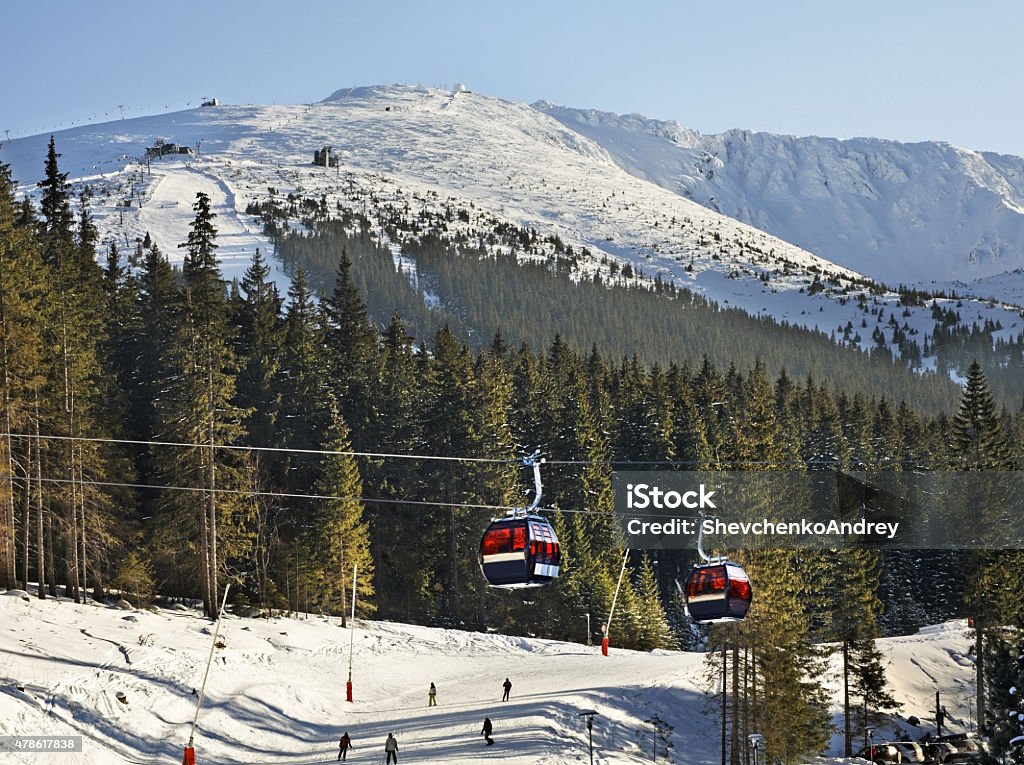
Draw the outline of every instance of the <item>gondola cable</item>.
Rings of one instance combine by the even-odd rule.
[[[223,444],[217,444],[79,436],[17,433],[0,433],[0,438],[8,437],[34,440],[81,441],[97,443],[221,450],[233,451],[305,454],[323,456],[349,456],[379,459],[406,459],[411,460],[503,464],[522,464],[522,458],[510,458],[454,456],[330,450]],[[594,460],[546,459],[545,464],[553,466],[564,465],[605,466],[707,466],[707,460],[670,459],[666,460],[599,459]],[[731,466],[799,466],[838,466],[842,461],[835,459],[807,460],[729,460],[722,460],[721,464]],[[722,469],[704,467],[709,472]]]

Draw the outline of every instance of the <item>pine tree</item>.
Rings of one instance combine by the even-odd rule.
[[[368,319],[366,307],[351,274],[352,262],[347,251],[342,249],[334,290],[323,303],[327,321],[325,339],[328,356],[332,366],[332,380],[334,384],[334,395],[342,415],[351,428],[353,441],[358,450],[373,451],[367,435],[376,416],[375,392],[380,380],[377,335]]]
[[[274,390],[273,382],[279,368],[284,326],[280,315],[281,301],[275,284],[269,280],[270,268],[257,248],[240,284],[244,297],[236,306],[239,329],[237,340],[237,353],[241,368],[237,380],[237,405],[251,412],[244,422],[248,443],[259,446],[269,445],[272,441],[277,419],[280,393]]]
[[[473,408],[475,401],[475,379],[470,351],[457,340],[449,328],[444,327],[434,337],[432,358],[424,361],[421,382],[424,400],[423,436],[434,456],[457,457],[475,453],[478,440]],[[467,617],[463,595],[466,585],[466,560],[475,553],[476,535],[469,531],[473,526],[470,512],[453,506],[466,503],[474,492],[471,469],[467,463],[449,460],[431,466],[424,478],[426,497],[439,503],[431,536],[424,540],[426,546],[443,551],[432,579],[432,585],[441,601],[443,614],[450,619],[460,620]]]
[[[26,441],[15,445],[11,432],[31,432],[35,423],[35,406],[45,381],[41,374],[45,351],[41,317],[46,301],[44,269],[32,229],[18,224],[13,184],[8,166],[0,163],[0,387],[0,414],[5,435],[0,443],[0,455],[6,476],[0,487],[0,587],[11,588],[16,586],[15,534],[17,493],[15,481],[19,461],[23,479],[24,513],[21,524],[27,535],[29,526],[31,454],[37,461],[41,442]],[[24,566],[22,579],[27,589],[29,548],[23,543]],[[24,453],[22,460],[16,460],[16,447]],[[37,568],[40,583],[46,576]],[[42,487],[36,483],[35,491],[40,492]]]
[[[177,485],[194,486],[202,490],[203,501],[199,507],[195,526],[205,613],[215,619],[219,608],[219,577],[224,563],[235,550],[224,550],[218,546],[235,535],[231,517],[241,504],[220,498],[216,490],[243,483],[231,456],[223,456],[216,447],[238,443],[243,432],[240,422],[245,413],[234,405],[236,362],[232,349],[228,305],[216,255],[216,230],[208,196],[200,192],[193,207],[195,214],[186,243],[179,245],[187,251],[183,266],[184,314],[171,348],[173,373],[168,385],[171,391],[158,410],[159,429],[164,440],[173,440],[191,445],[163,459],[165,477]],[[170,494],[180,502],[182,498],[176,494]]]
[[[317,551],[318,596],[322,604],[340,613],[344,624],[349,612],[353,569],[356,569],[357,610],[364,615],[375,611],[372,601],[374,573],[368,526],[363,518],[363,486],[354,457],[349,454],[339,453],[325,456],[321,462],[315,489],[317,494],[336,498],[322,500],[313,531],[312,548]],[[325,449],[336,452],[351,452],[347,426],[341,416],[336,414],[328,434]]]
[[[420,619],[429,609],[419,594],[420,585],[428,576],[427,572],[434,564],[430,547],[406,545],[407,537],[424,538],[428,533],[430,515],[392,504],[382,504],[374,508],[369,518],[377,581],[379,613],[386,618]],[[414,454],[423,448],[421,402],[416,356],[413,350],[413,342],[398,314],[394,313],[383,338],[382,347],[382,379],[379,397],[380,415],[375,425],[374,440],[381,453]],[[422,464],[412,460],[367,460],[365,483],[373,496],[394,500],[418,498],[422,496]]]
[[[102,436],[104,377],[100,370],[100,349],[107,337],[102,308],[105,301],[101,269],[96,261],[95,230],[88,221],[87,207],[79,238],[75,233],[66,174],[59,171],[54,141],[51,136],[45,167],[45,179],[38,184],[42,191],[42,254],[52,273],[53,308],[47,314],[45,338],[53,353],[47,363],[56,371],[40,400],[43,416],[50,417],[57,433],[70,439],[63,443],[55,471],[64,476],[55,492],[63,514],[62,535],[63,558],[68,594],[80,602],[89,577],[100,574],[98,553],[109,545],[109,499],[94,482],[105,475],[105,466],[96,443],[79,439],[83,435]]]
[[[1021,597],[1022,588],[1019,574],[1024,564],[1024,555],[1019,551],[995,550],[975,550],[968,556],[966,604],[974,618],[976,643],[977,703],[979,723],[990,729],[993,723],[988,712],[988,698],[993,689],[988,684],[1004,672],[1003,661],[988,662],[992,651],[987,634],[1003,625],[1024,623],[1024,604]],[[995,403],[980,365],[974,360],[969,368],[957,412],[953,420],[951,449],[955,468],[972,471],[1005,469],[1010,467],[1009,452]],[[986,481],[996,495],[986,490],[979,496],[957,498],[966,506],[978,508],[981,514],[977,521],[980,528],[997,532],[1001,505],[997,482]]]
[[[636,611],[637,633],[635,647],[640,650],[665,649],[674,649],[676,644],[663,607],[655,573],[654,563],[649,555],[642,556],[635,587],[637,600]]]
[[[1009,450],[997,411],[995,402],[980,364],[975,359],[968,369],[963,391],[953,423],[953,451],[956,456],[958,466],[963,469],[986,470],[1006,468],[1009,461]]]

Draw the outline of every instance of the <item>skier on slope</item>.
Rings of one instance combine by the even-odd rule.
[[[508,701],[512,685],[510,680],[507,676],[502,686],[504,690],[502,701]]]
[[[428,706],[437,706],[436,697],[436,689],[435,684],[431,681],[428,693]]]
[[[340,761],[345,761],[347,757],[347,752],[349,748],[353,748],[349,734],[345,731],[339,742],[339,752],[337,760]]]
[[[489,717],[485,717],[481,733],[485,738],[487,746],[495,744],[491,737],[492,729],[492,724]]]
[[[386,761],[385,765],[389,765],[393,763],[397,765],[398,761],[397,755],[398,749],[398,745],[393,733],[389,733],[385,743]]]

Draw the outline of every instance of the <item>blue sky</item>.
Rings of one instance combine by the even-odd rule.
[[[277,2],[218,0],[167,3],[55,0],[3,4],[0,28],[5,62],[0,110],[0,139],[49,131],[87,122],[130,116],[183,108],[209,95],[230,103],[299,103],[320,100],[339,87],[398,82],[449,86],[459,81],[480,93],[527,102],[543,99],[564,105],[671,119],[706,133],[738,128],[802,135],[880,137],[906,141],[943,140],[971,148],[1024,155],[1024,104],[1021,87],[1024,4],[1010,1],[866,0],[859,2],[771,0],[693,3],[688,0],[637,3],[565,0],[497,2]]]

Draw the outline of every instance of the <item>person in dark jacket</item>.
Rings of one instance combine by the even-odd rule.
[[[435,684],[431,681],[428,693],[428,706],[437,706],[436,697],[436,689]]]
[[[510,680],[507,676],[503,684],[504,693],[503,696],[502,701],[508,701],[512,685]]]
[[[492,724],[489,717],[485,717],[481,734],[485,737],[486,745],[493,745],[495,741],[491,738],[492,728]]]
[[[349,734],[346,731],[341,738],[339,744],[339,748],[338,761],[345,761],[349,748],[353,748]]]
[[[398,761],[397,755],[398,747],[397,741],[394,737],[393,733],[389,733],[385,743],[386,761],[385,765],[389,765],[394,762],[397,765]]]

